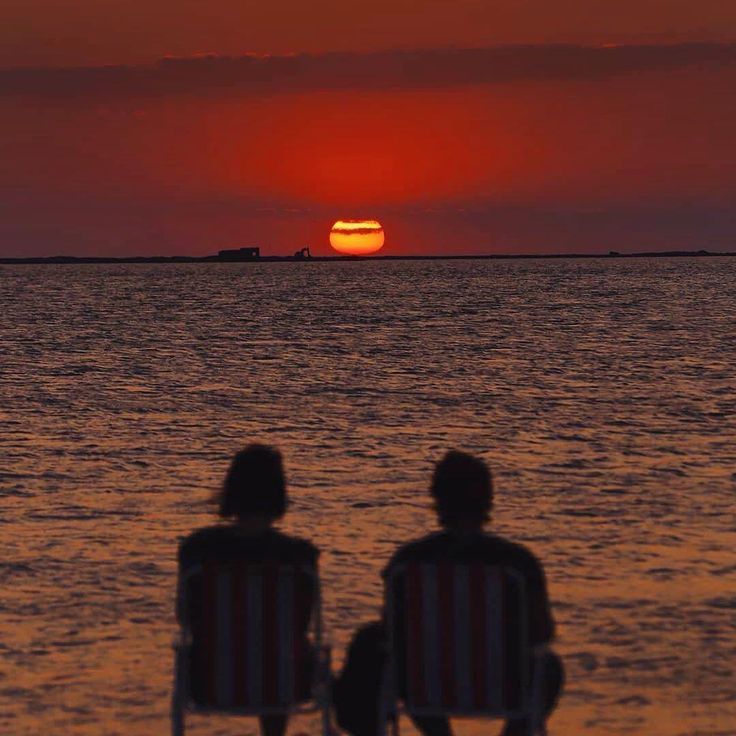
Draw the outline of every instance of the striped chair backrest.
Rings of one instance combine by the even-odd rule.
[[[198,620],[192,621],[192,657],[190,667],[190,690],[193,700],[202,706],[224,709],[252,709],[287,706],[308,697],[310,687],[309,656],[305,630],[316,598],[315,580],[309,572],[293,566],[261,564],[257,565],[210,562],[203,564],[198,583],[193,589],[201,600],[193,604],[199,611]]]
[[[529,683],[527,674],[530,657],[527,640],[528,628],[523,579],[515,571],[479,564],[415,563],[405,566],[394,578],[391,597],[393,601],[392,624],[398,688],[408,710],[438,711],[473,714],[480,713],[501,715],[515,712],[524,706]]]

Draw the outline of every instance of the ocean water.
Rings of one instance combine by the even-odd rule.
[[[736,258],[0,267],[0,550],[0,734],[138,735],[168,732],[176,545],[183,534],[212,520],[211,493],[218,488],[232,453],[254,439],[278,445],[284,453],[293,501],[283,526],[320,546],[327,624],[338,665],[354,626],[377,615],[381,593],[379,572],[396,545],[435,527],[426,491],[433,462],[452,446],[482,454],[496,473],[495,530],[528,544],[545,563],[568,677],[567,690],[550,725],[550,734],[724,736],[736,730]],[[252,720],[192,718],[191,734],[254,734]],[[495,732],[493,725],[463,722],[458,732],[475,736]],[[314,721],[304,720],[293,729],[316,733]]]

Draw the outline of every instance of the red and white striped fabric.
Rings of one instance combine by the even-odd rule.
[[[530,656],[527,645],[527,625],[522,581],[514,574],[501,568],[475,564],[434,564],[414,563],[406,566],[400,579],[401,600],[396,600],[397,630],[394,635],[400,651],[404,651],[404,661],[399,663],[401,690],[408,710],[440,711],[462,713],[509,713],[517,710],[527,689],[527,665]]]
[[[201,571],[201,620],[193,631],[192,680],[197,682],[195,699],[199,705],[222,709],[252,709],[287,706],[304,699],[309,693],[309,654],[304,632],[311,610],[313,593],[306,574],[291,566],[206,563]]]

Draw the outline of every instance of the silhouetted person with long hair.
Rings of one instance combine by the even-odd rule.
[[[252,444],[237,454],[230,465],[222,490],[216,498],[220,517],[228,522],[196,530],[181,543],[178,554],[180,585],[189,570],[209,562],[277,563],[303,565],[317,570],[318,550],[310,542],[283,534],[275,529],[274,525],[286,512],[288,501],[281,455],[277,450],[264,445]],[[177,612],[178,621],[190,621],[194,631],[203,613],[197,609],[196,576],[187,597],[178,596],[183,604]],[[286,727],[286,717],[282,715],[261,716],[261,728],[264,736],[282,736]],[[307,612],[303,626],[304,646],[309,647],[306,636],[309,619]],[[197,701],[197,684],[195,677],[192,690]]]
[[[483,461],[466,453],[451,450],[435,467],[430,490],[442,530],[402,546],[395,553],[383,573],[386,577],[399,565],[414,562],[437,563],[476,563],[509,568],[521,574],[525,584],[529,617],[529,644],[545,651],[542,655],[544,679],[542,685],[545,720],[555,706],[563,681],[563,669],[559,657],[543,647],[552,641],[554,629],[542,566],[534,555],[525,547],[484,531],[492,510],[493,490],[491,473]],[[334,697],[338,721],[342,728],[357,736],[374,736],[376,732],[380,686],[385,664],[386,633],[384,623],[373,623],[359,630],[351,643],[343,673],[335,684]],[[417,728],[429,736],[448,736],[452,733],[446,718],[426,717],[414,718]],[[502,736],[520,736],[526,733],[526,722],[521,719],[507,721]]]

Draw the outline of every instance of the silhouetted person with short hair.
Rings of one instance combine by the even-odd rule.
[[[207,527],[196,531],[181,542],[178,555],[180,585],[188,570],[208,562],[278,563],[304,565],[316,571],[319,552],[310,542],[283,534],[274,528],[274,524],[285,514],[288,503],[285,478],[280,452],[265,445],[253,444],[236,454],[230,466],[222,490],[216,498],[219,508],[219,516],[231,523]],[[195,576],[187,599],[176,613],[180,622],[187,620],[192,623],[192,630],[196,630],[202,615],[196,604],[200,597],[194,593],[197,580]],[[282,736],[286,727],[286,717],[282,715],[261,716],[261,729],[265,736]],[[310,646],[306,639],[309,616],[308,610],[303,624],[304,646]],[[196,677],[191,690],[197,700]]]
[[[485,532],[483,527],[490,519],[493,497],[492,476],[483,460],[459,451],[449,451],[435,467],[430,489],[442,530],[401,546],[392,557],[383,573],[385,578],[399,565],[414,562],[437,563],[443,562],[478,563],[509,568],[520,573],[525,583],[529,615],[529,643],[535,647],[542,647],[552,641],[554,629],[542,566],[534,555],[524,546]],[[355,736],[374,736],[377,730],[377,722],[380,686],[385,664],[385,628],[383,623],[373,623],[359,630],[351,644],[343,672],[335,685],[334,694],[338,723]],[[546,649],[542,655],[544,676],[543,687],[544,714],[546,719],[554,708],[563,683],[564,675],[560,658]],[[417,728],[429,736],[449,736],[451,730],[447,719],[435,717],[414,718]],[[506,723],[502,736],[520,736],[526,733],[526,721],[512,720]]]

